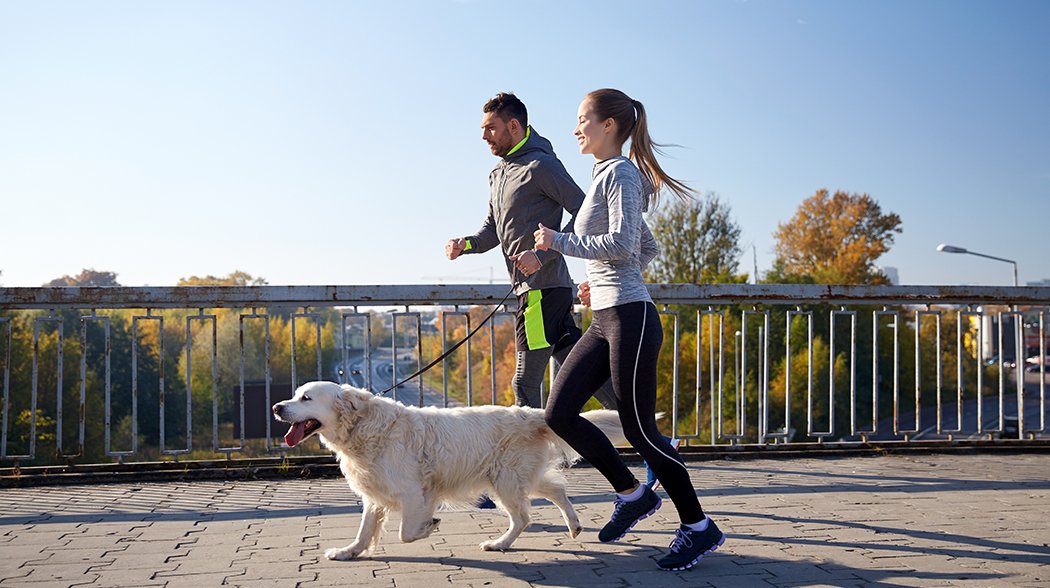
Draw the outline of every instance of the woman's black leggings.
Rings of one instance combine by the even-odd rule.
[[[595,426],[579,415],[582,407],[605,380],[611,377],[613,390],[617,398],[620,419],[626,438],[648,463],[673,502],[683,523],[695,523],[705,518],[686,468],[677,452],[657,429],[655,418],[657,361],[663,337],[661,322],[655,306],[648,302],[635,302],[593,312],[593,323],[567,357],[556,377],[545,412],[546,421],[550,428],[600,471],[618,493],[630,490],[637,482],[607,437]]]

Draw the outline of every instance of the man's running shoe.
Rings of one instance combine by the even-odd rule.
[[[702,531],[693,531],[684,525],[675,531],[675,538],[670,545],[670,553],[657,562],[660,568],[667,570],[684,570],[690,568],[701,560],[703,556],[714,551],[725,542],[725,536],[713,521],[708,518],[708,527]]]
[[[646,469],[647,479],[646,484],[655,491],[660,487],[660,483],[655,474],[646,462]],[[681,441],[679,438],[667,438],[670,444],[676,451],[680,445]]]
[[[643,485],[643,495],[635,501],[626,501],[617,496],[613,513],[609,521],[600,531],[598,537],[601,542],[612,542],[621,538],[639,521],[653,514],[660,508],[662,501],[660,497],[653,492],[651,488]]]

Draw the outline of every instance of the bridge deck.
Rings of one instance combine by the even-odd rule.
[[[835,458],[712,460],[690,464],[704,507],[729,536],[725,545],[689,572],[671,573],[658,570],[653,562],[664,551],[677,520],[670,502],[616,544],[599,544],[595,533],[611,511],[607,484],[593,468],[575,468],[569,472],[570,494],[586,527],[580,538],[569,539],[555,507],[535,501],[532,524],[507,553],[484,553],[476,545],[505,529],[505,517],[492,510],[442,512],[440,529],[428,538],[408,545],[397,542],[395,515],[373,559],[335,563],[322,558],[325,548],[348,544],[359,522],[360,504],[340,479],[229,481],[15,488],[0,491],[0,585],[65,586],[404,586],[822,586],[1050,586],[1050,453],[1004,454],[977,453]]]

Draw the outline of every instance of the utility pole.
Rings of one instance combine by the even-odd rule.
[[[758,275],[757,260],[757,250],[756,246],[752,242],[753,258],[753,266],[754,270],[753,279],[753,283],[757,284]]]

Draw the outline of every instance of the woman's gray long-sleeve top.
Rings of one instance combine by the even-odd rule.
[[[638,168],[626,157],[620,156],[595,163],[592,184],[576,217],[573,233],[556,233],[551,248],[565,255],[586,259],[587,279],[591,289],[591,306],[594,311],[633,302],[652,301],[642,276],[642,270],[657,254],[659,249],[642,215],[646,207],[645,194],[652,190],[644,190],[643,185],[648,186]]]

